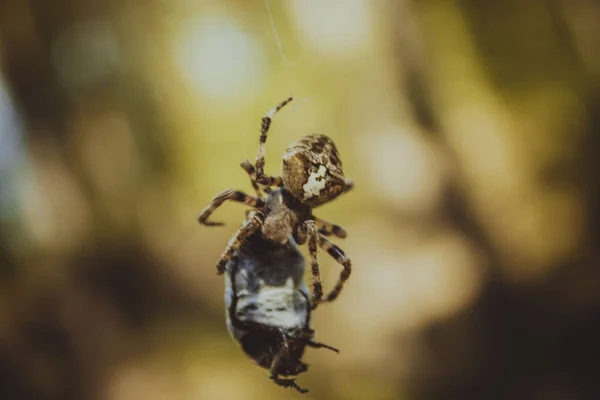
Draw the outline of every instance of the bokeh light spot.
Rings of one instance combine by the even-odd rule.
[[[264,69],[261,61],[262,57],[260,48],[250,36],[245,33],[233,22],[215,17],[205,17],[189,21],[182,29],[176,48],[176,57],[178,65],[186,79],[192,83],[197,89],[210,97],[221,98],[243,95],[244,90],[259,88],[264,76]]]
[[[299,32],[299,37],[315,50],[326,55],[344,55],[365,47],[371,39],[371,19],[370,10],[366,2],[362,0],[338,0],[325,2],[317,0],[296,0],[291,3],[291,12]]]

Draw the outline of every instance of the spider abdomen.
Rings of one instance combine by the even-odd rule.
[[[288,147],[283,157],[282,176],[285,187],[298,199],[304,204],[310,207],[316,207],[332,200],[344,192],[345,188],[345,183],[341,159],[334,143],[327,135],[313,134],[304,137]]]

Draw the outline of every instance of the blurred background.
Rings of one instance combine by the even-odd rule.
[[[197,225],[197,214],[218,191],[231,187],[253,192],[239,161],[255,157],[261,116],[290,94],[297,99],[275,117],[267,144],[267,171],[277,175],[284,149],[304,134],[321,132],[335,139],[347,174],[356,181],[356,190],[317,210],[318,215],[346,228],[349,238],[335,241],[351,256],[355,269],[339,300],[316,311],[313,323],[318,340],[342,349],[340,354],[308,350],[306,360],[312,367],[297,382],[311,390],[304,399],[600,399],[600,246],[600,161],[600,4],[593,0],[457,0],[269,0],[206,1],[196,0],[0,0],[0,399],[300,399],[299,393],[279,388],[237,348],[224,327],[223,278],[215,274],[215,262],[244,217],[244,206],[226,203],[214,216],[227,226],[212,229]],[[326,255],[321,256],[325,287],[334,285],[341,268]]]

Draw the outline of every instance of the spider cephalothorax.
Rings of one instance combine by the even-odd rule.
[[[223,224],[207,220],[224,201],[233,201],[251,206],[241,227],[233,237],[217,263],[218,274],[227,273],[226,286],[226,300],[228,308],[228,329],[250,357],[261,366],[271,370],[271,377],[277,384],[302,391],[292,380],[279,378],[304,372],[307,367],[301,360],[306,346],[332,348],[312,341],[313,332],[309,327],[309,313],[323,301],[332,301],[338,297],[351,272],[351,261],[342,250],[330,241],[327,236],[347,237],[345,230],[313,215],[312,208],[327,203],[353,187],[352,182],[344,178],[340,157],[335,145],[328,136],[316,134],[305,136],[288,148],[283,159],[282,176],[271,176],[264,173],[267,134],[274,114],[293,99],[289,98],[268,112],[262,120],[258,154],[254,165],[248,160],[243,160],[241,166],[249,175],[257,197],[230,188],[218,194],[200,214],[199,222],[210,227]],[[338,282],[327,296],[323,297],[317,252],[319,246],[343,266]],[[310,301],[304,280],[304,260],[296,245],[307,243],[310,253],[313,293]]]

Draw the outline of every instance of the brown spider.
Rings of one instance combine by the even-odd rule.
[[[282,178],[264,175],[266,135],[274,114],[293,99],[289,98],[270,111],[262,120],[260,142],[255,167],[246,159],[240,164],[250,177],[257,196],[251,196],[231,188],[218,194],[200,215],[199,222],[211,226],[223,224],[208,221],[209,216],[225,201],[235,201],[255,207],[246,212],[246,219],[231,241],[217,264],[218,274],[226,274],[225,302],[228,331],[246,353],[257,365],[270,370],[270,379],[279,386],[292,388],[301,393],[308,392],[295,383],[295,376],[308,371],[308,365],[301,361],[306,348],[323,348],[338,352],[336,348],[314,341],[315,332],[310,326],[311,311],[323,300],[317,255],[318,244],[344,266],[338,283],[324,301],[332,301],[337,297],[350,274],[350,259],[325,236],[333,235],[344,238],[347,234],[343,229],[313,216],[312,208],[330,201],[352,187],[352,183],[344,179],[338,153],[332,140],[323,135],[309,135],[289,147],[284,156]],[[297,246],[308,241],[312,269],[313,297],[311,301],[304,279],[305,261]]]
[[[284,246],[292,239],[299,244],[308,243],[311,262],[313,294],[312,299],[312,309],[316,308],[321,301],[332,301],[337,298],[351,273],[351,261],[341,249],[330,241],[327,236],[333,235],[344,239],[348,233],[342,228],[312,215],[312,209],[328,202],[353,188],[352,181],[344,178],[341,161],[334,142],[327,136],[320,134],[307,135],[288,147],[283,157],[282,176],[269,176],[264,173],[267,135],[273,116],[294,98],[290,97],[269,111],[262,119],[258,152],[254,165],[247,159],[242,161],[241,166],[249,175],[257,196],[253,196],[234,189],[227,189],[215,196],[208,206],[202,211],[198,219],[200,223],[209,226],[219,226],[223,223],[208,221],[209,216],[227,200],[245,204],[255,208],[246,212],[246,220],[230,241],[217,264],[217,271],[219,275],[224,273],[228,263],[251,236],[260,230],[263,239]],[[324,298],[320,275],[317,247],[321,247],[343,267],[338,282],[328,295]]]

